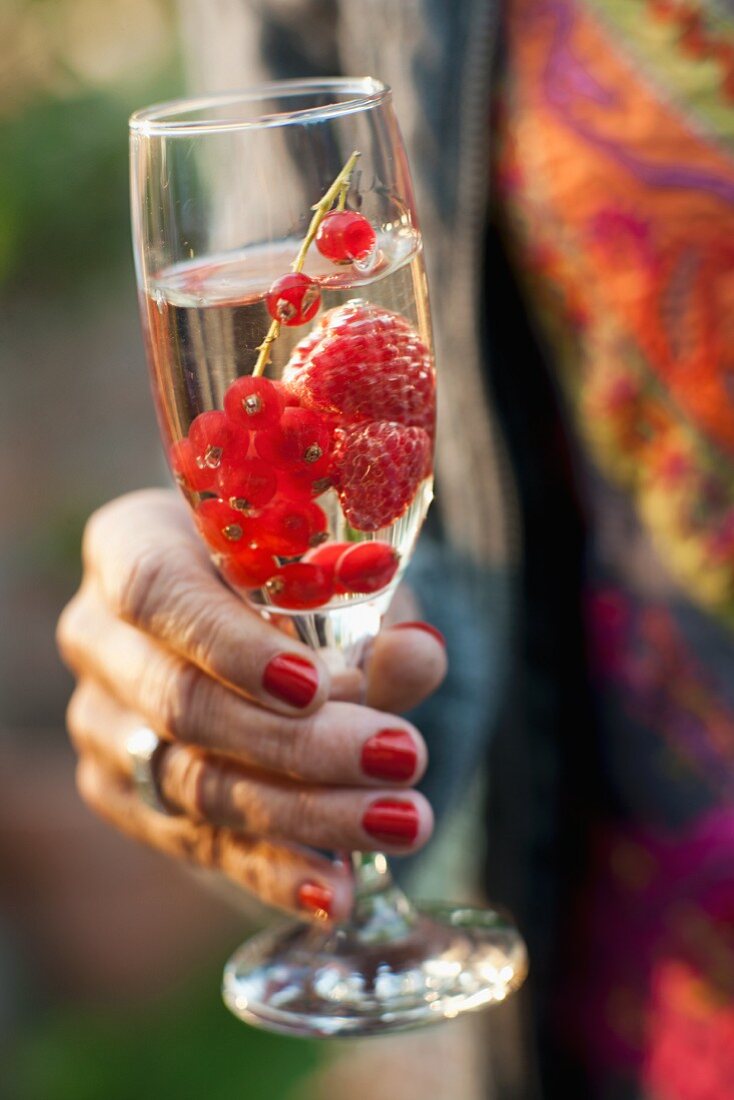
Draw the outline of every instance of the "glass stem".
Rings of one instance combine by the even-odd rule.
[[[381,892],[394,885],[386,858],[382,853],[374,852],[353,852],[350,856],[354,878],[355,902]]]
[[[417,919],[417,913],[407,897],[393,881],[386,856],[377,852],[353,852],[350,856],[354,879],[354,903],[351,915],[345,927],[364,944],[372,944],[398,941],[411,933]]]
[[[393,881],[386,856],[378,852],[342,853],[342,858],[351,865],[354,884],[354,905],[349,919],[338,928],[350,940],[354,938],[363,945],[372,945],[399,940],[410,935],[419,917],[407,897]],[[369,601],[322,614],[317,612],[294,619],[294,624],[300,639],[315,650],[329,650],[340,654],[345,668],[358,668],[363,665],[368,644],[376,637],[390,599],[388,594]]]

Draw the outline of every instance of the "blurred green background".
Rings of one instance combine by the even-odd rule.
[[[225,1012],[217,991],[221,965],[248,925],[232,905],[165,861],[122,840],[92,818],[74,795],[72,756],[62,726],[71,681],[57,659],[53,642],[54,622],[78,581],[80,535],[87,514],[112,495],[166,478],[152,412],[138,326],[128,218],[127,117],[133,108],[180,93],[183,85],[174,10],[161,0],[1,0],[0,7],[0,480],[4,500],[0,565],[0,1093],[7,1100],[126,1100],[133,1097],[285,1098],[317,1061],[316,1045],[273,1038],[245,1028]]]

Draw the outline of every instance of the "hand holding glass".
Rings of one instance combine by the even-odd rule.
[[[139,112],[131,119],[133,229],[142,312],[159,421],[172,468],[215,563],[228,584],[261,613],[313,646],[339,651],[346,663],[359,664],[406,567],[432,497],[435,381],[426,279],[409,173],[387,88],[367,79],[293,82],[263,86],[248,93],[179,102]],[[260,933],[238,950],[225,968],[224,996],[233,1012],[254,1024],[291,1033],[328,1036],[369,1034],[426,1023],[501,1000],[522,982],[526,968],[525,949],[515,929],[494,911],[440,906],[416,909],[392,883],[382,854],[353,855],[356,901],[351,921],[338,926],[290,925]]]

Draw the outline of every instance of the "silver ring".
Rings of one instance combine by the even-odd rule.
[[[128,736],[125,742],[125,746],[131,761],[133,785],[142,802],[159,813],[171,816],[171,811],[162,799],[155,776],[154,769],[158,758],[165,745],[152,729],[145,727],[139,727]]]

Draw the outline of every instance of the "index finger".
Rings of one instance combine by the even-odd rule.
[[[183,505],[171,491],[153,490],[127,495],[103,507],[90,518],[84,535],[84,558],[106,602],[116,615],[163,643],[208,674],[264,706],[286,714],[312,712],[328,698],[330,682],[328,668],[312,650],[265,621],[224,585],[208,558]]]

